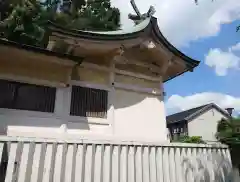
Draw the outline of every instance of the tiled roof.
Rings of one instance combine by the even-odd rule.
[[[167,123],[168,124],[170,124],[183,121],[188,121],[192,119],[196,116],[197,116],[202,113],[212,108],[214,108],[218,110],[220,112],[227,117],[230,117],[228,113],[224,110],[217,106],[216,104],[211,103],[209,104],[204,105],[194,108],[184,111],[170,115],[166,117]]]

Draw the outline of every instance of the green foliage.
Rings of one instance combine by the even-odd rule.
[[[102,31],[115,30],[120,27],[120,13],[118,9],[111,7],[110,0],[90,0],[86,1],[82,0],[77,0],[69,1],[63,0],[62,5],[60,0],[7,0],[0,0],[0,5],[3,5],[0,10],[1,17],[0,28],[1,36],[7,39],[18,42],[23,44],[27,44],[31,45],[44,47],[45,46],[44,42],[47,29],[47,23],[49,20],[61,25],[67,28],[79,29],[84,30],[95,30]]]
[[[193,137],[188,136],[185,136],[181,137],[177,140],[173,142],[189,143],[204,144],[206,143],[203,141],[201,136],[191,136]]]
[[[240,118],[232,118],[228,120],[224,119],[223,119],[218,123],[216,136],[219,141],[226,144],[231,145],[240,144]]]
[[[77,24],[81,24],[81,20],[86,20],[83,22],[86,22],[85,25],[78,25],[81,26],[81,29],[85,29],[104,30],[115,30],[119,28],[120,26],[120,13],[118,9],[116,8],[111,8],[111,5],[110,0],[101,1],[99,0],[88,0],[86,6],[83,7],[79,12],[78,17],[75,22],[80,22]],[[88,21],[89,18],[92,21]]]
[[[85,4],[81,3],[81,7],[78,6],[74,8],[70,7],[63,7],[60,9],[64,9],[64,13],[58,13],[56,17],[56,22],[60,23],[65,25],[66,28],[71,28],[76,29],[87,30],[104,31],[115,30],[119,29],[120,25],[120,13],[118,9],[116,8],[111,7],[111,3],[110,0],[88,0]]]
[[[57,11],[59,0],[51,0],[53,1],[48,0],[41,2],[37,0],[15,0],[13,4],[8,5],[9,9],[8,16],[0,22],[0,29],[2,33],[2,37],[6,38],[6,39],[21,43],[22,44],[34,45],[35,46],[44,47],[44,37],[48,20],[54,20],[55,15]]]
[[[45,32],[43,28],[43,27],[40,26],[42,21],[42,13],[41,4],[38,2],[34,0],[24,0],[26,1],[22,1],[15,5],[8,17],[3,21],[2,21],[0,25],[2,30],[3,30],[3,36],[8,39],[11,40],[21,43],[40,46],[40,43],[43,38]]]

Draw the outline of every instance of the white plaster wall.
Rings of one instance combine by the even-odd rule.
[[[65,103],[67,96],[63,94],[61,88],[57,94],[57,100],[54,114],[36,112],[4,109],[0,109],[0,134],[11,136],[39,137],[56,138],[75,138],[83,136],[87,136],[114,137],[129,140],[154,141],[167,141],[167,133],[164,108],[164,103],[160,100],[159,96],[155,96],[143,93],[139,93],[131,91],[126,91],[117,89],[114,95],[113,102],[114,109],[112,122],[106,119],[92,118],[82,118],[68,115],[68,104]]]
[[[5,114],[1,114],[0,117],[0,135],[17,136],[40,137],[51,137],[49,138],[56,137],[61,137],[59,136],[63,133],[63,129],[61,126],[61,120],[50,118],[33,117],[25,115],[20,114],[15,114],[11,113],[11,115]]]
[[[159,96],[154,96],[142,93],[128,91],[117,89],[115,93],[115,97],[114,106],[115,111],[114,114],[115,118],[113,127],[115,135],[120,137],[133,139],[139,140],[158,141],[167,141],[167,135],[166,122],[164,108],[164,103],[160,100]]]
[[[106,117],[105,119],[99,118],[88,118],[76,116],[71,116],[69,115],[70,111],[71,93],[71,87],[67,88],[58,88],[57,93],[57,98],[55,106],[55,113],[56,115],[61,117],[62,126],[64,134],[62,135],[65,137],[78,137],[84,135],[108,135],[112,134],[111,126],[110,126]]]
[[[58,138],[65,138],[78,137],[84,135],[88,136],[89,135],[95,135],[93,136],[102,135],[106,135],[111,134],[111,130],[109,124],[90,124],[86,121],[78,121],[70,122],[61,118],[56,117],[49,114],[38,113],[26,111],[19,111],[5,110],[3,113],[3,109],[0,114],[0,135],[16,136],[35,137]]]
[[[213,141],[217,141],[215,135],[217,131],[217,125],[220,120],[225,117],[224,115],[215,109],[214,108],[210,110],[201,115],[190,122],[188,124],[188,128],[189,136],[202,136],[203,140],[211,142]]]
[[[84,135],[88,136],[115,137],[130,140],[165,141],[167,140],[167,133],[165,116],[164,103],[161,101],[160,96],[137,92],[115,89],[112,87],[112,83],[108,83],[108,78],[106,73],[91,74],[92,72],[88,74],[86,72],[79,72],[88,76],[79,75],[82,80],[73,82],[77,84],[83,81],[86,87],[94,86],[93,88],[107,89],[109,92],[109,107],[108,116],[106,119],[96,118],[83,118],[76,116],[69,116],[71,96],[71,87],[65,88],[57,88],[55,110],[53,114],[18,110],[0,109],[0,134],[6,134],[10,136],[40,137],[57,138],[70,138],[81,137]],[[125,77],[116,77],[115,80],[126,85],[126,87],[134,85],[140,88],[147,88],[152,87],[156,88],[161,83],[149,83],[145,80],[141,80],[127,76]]]
[[[71,91],[71,87],[66,88],[57,88],[56,98],[55,109],[54,113],[48,113],[29,111],[20,110],[4,109],[0,108],[0,135],[16,136],[35,137],[60,138],[73,138],[85,135],[87,136],[92,135],[96,136],[101,135],[108,135],[112,134],[111,130],[111,126],[107,123],[107,119],[93,118],[87,118],[75,116],[69,116],[70,104]]]

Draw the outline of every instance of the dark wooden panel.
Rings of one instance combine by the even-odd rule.
[[[54,112],[56,93],[56,88],[49,87],[43,86],[39,86],[30,84],[6,81],[7,80],[0,80],[0,108],[7,108],[12,109],[27,110],[45,112]]]
[[[95,89],[91,88],[87,88],[78,86],[73,86],[72,89],[71,104],[70,113],[71,115],[88,117],[92,117],[105,118],[107,114],[108,94],[108,92],[104,90]]]

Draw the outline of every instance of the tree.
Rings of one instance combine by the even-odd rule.
[[[220,120],[217,127],[217,131],[216,136],[219,141],[228,145],[236,145],[240,144],[240,118],[232,118],[230,119],[224,119]]]
[[[81,3],[74,3],[76,1],[73,1],[73,6],[69,6],[69,5],[66,7],[62,6],[61,9],[65,12],[64,14],[60,14],[60,16],[64,16],[66,17],[61,19],[56,20],[64,24],[68,27],[66,28],[74,28],[84,30],[89,30],[104,31],[115,30],[119,29],[120,25],[120,13],[118,9],[116,8],[111,7],[111,3],[110,0],[88,0],[87,2]],[[70,18],[73,17],[75,18]]]
[[[112,9],[110,0],[103,0],[105,1],[99,0],[88,0],[86,6],[84,6],[79,13],[80,23],[82,19],[85,19],[85,22],[88,22],[85,29],[104,30],[114,30],[119,29],[120,25],[120,13],[118,9],[117,8],[113,8]],[[90,21],[87,20],[89,19]]]
[[[9,13],[12,11],[13,7],[17,2],[19,0],[0,0],[0,21],[8,17]]]
[[[240,145],[240,118],[232,118],[230,119],[223,119],[218,123],[216,136],[220,142],[229,146],[231,156],[233,165],[234,168],[238,168],[239,170],[240,161],[239,157]]]
[[[0,10],[1,15],[0,29],[2,37],[14,41],[18,42],[22,44],[27,44],[31,45],[45,47],[44,36],[45,34],[46,36],[47,24],[49,20],[69,28],[85,30],[99,30],[97,31],[115,30],[120,27],[120,13],[118,9],[111,7],[110,0],[90,0],[86,1],[82,0],[74,0],[70,2],[63,0],[63,4],[60,4],[60,0],[9,0],[11,1],[4,0],[0,0],[3,6]]]
[[[16,42],[39,46],[40,43],[43,37],[45,31],[44,31],[43,27],[39,26],[41,25],[42,17],[42,10],[40,2],[39,2],[32,0],[26,0],[14,5],[14,7],[11,12],[6,19],[3,20],[0,25],[3,33],[3,37],[4,37],[10,40],[16,41]]]

